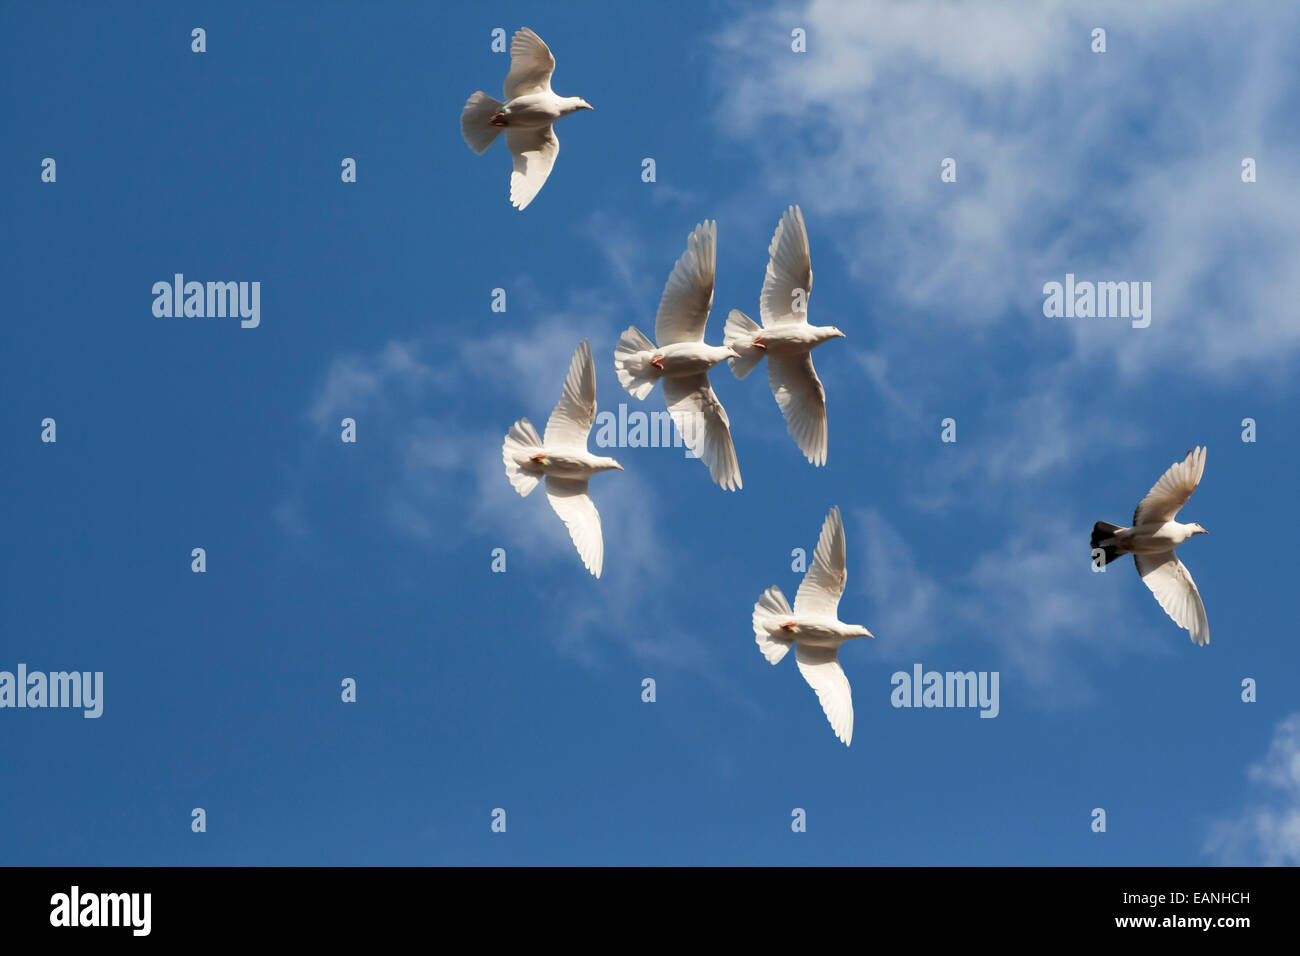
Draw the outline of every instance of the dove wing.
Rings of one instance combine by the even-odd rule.
[[[521,96],[541,92],[551,92],[550,80],[556,65],[554,57],[545,42],[529,28],[523,27],[513,35],[510,49],[511,59],[510,69],[504,83],[504,95],[506,103]]]
[[[713,481],[729,491],[741,488],[740,471],[729,428],[729,421],[725,410],[711,387],[706,372],[692,376],[663,378],[663,393],[670,414],[687,447],[708,466]]]
[[[790,206],[777,227],[769,248],[769,260],[760,300],[760,315],[765,328],[776,325],[807,323],[807,305],[813,282],[809,245],[802,213],[798,206]]]
[[[506,141],[513,160],[510,191],[510,202],[521,211],[533,201],[549,177],[559,150],[559,142],[551,126],[531,128],[506,128]]]
[[[1134,526],[1151,523],[1162,523],[1174,520],[1179,510],[1183,507],[1197,487],[1203,475],[1206,461],[1206,447],[1198,447],[1187,452],[1185,459],[1170,466],[1135,509],[1133,522]]]
[[[795,597],[794,610],[797,615],[820,615],[835,617],[847,581],[845,533],[840,512],[837,506],[831,508],[824,522],[812,565],[805,574]]]
[[[795,648],[796,660],[799,671],[816,693],[825,714],[836,736],[847,746],[851,743],[853,727],[853,710],[850,685],[839,663],[836,648],[815,647],[797,643]]]
[[[601,575],[603,564],[603,539],[599,514],[588,492],[588,479],[576,479],[546,476],[546,490],[548,501],[567,527],[572,541],[585,566],[598,579]]]
[[[1140,576],[1167,614],[1181,627],[1187,630],[1192,641],[1200,646],[1209,643],[1208,619],[1199,591],[1189,571],[1172,550],[1153,554],[1135,554],[1135,562]]]
[[[589,343],[584,340],[575,351],[563,388],[561,396],[547,422],[543,442],[546,448],[556,450],[565,449],[587,451],[587,438],[596,416],[596,397],[594,364]]]
[[[827,459],[828,437],[824,387],[816,373],[810,352],[793,355],[769,355],[767,361],[770,386],[788,426],[788,430],[805,456],[813,465],[824,465]]]
[[[664,288],[656,319],[655,338],[660,348],[679,342],[703,342],[706,323],[713,300],[716,263],[716,221],[706,221],[696,227],[688,238],[687,249],[678,260]]]

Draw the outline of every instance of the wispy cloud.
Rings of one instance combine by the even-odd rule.
[[[1116,627],[1097,627],[1097,606],[1102,601],[1113,615],[1123,607],[1124,599],[1109,578],[1128,573],[1127,561],[1104,574],[1092,572],[1087,549],[1080,545],[1079,528],[1059,517],[1042,519],[1031,526],[1007,530],[1004,536],[994,541],[963,577],[958,615],[973,632],[994,645],[1034,691],[1044,692],[1041,699],[1056,706],[1085,702],[1093,692],[1087,664],[1137,654],[1169,653],[1169,642],[1150,632],[1132,632]],[[1109,588],[1103,599],[1099,594],[1101,588]]]
[[[1300,92],[1284,37],[1296,34],[1300,10],[1223,3],[955,4],[940,0],[819,0],[744,15],[719,37],[717,121],[756,156],[763,186],[774,198],[798,197],[815,221],[836,224],[833,240],[856,276],[881,294],[881,305],[926,315],[928,322],[954,330],[1032,325],[1046,340],[1072,340],[1075,357],[1110,365],[1127,380],[1140,379],[1155,362],[1224,374],[1260,369],[1279,377],[1300,348],[1300,323],[1293,321],[1300,276],[1291,265],[1300,255],[1300,165],[1291,125],[1281,120],[1300,106]],[[1155,316],[1151,329],[1135,330],[1099,319],[1050,323],[1041,314],[1042,284],[1068,272],[1105,279],[1152,280]],[[790,54],[779,41],[796,24],[808,30],[808,53]],[[1249,186],[1239,179],[1241,158],[1255,156],[1264,172]],[[1108,30],[1108,53],[1090,52],[1090,32],[1097,25]],[[958,182],[940,183],[940,161],[957,159]]]
[[[943,622],[939,607],[945,597],[938,581],[920,569],[907,542],[884,516],[875,510],[863,509],[855,512],[859,534],[849,538],[853,550],[852,559],[860,558],[859,569],[849,568],[851,581],[860,582],[868,601],[863,624],[879,638],[877,652],[889,660],[907,659],[941,639]]]
[[[922,565],[907,541],[886,517],[874,510],[857,510],[849,584],[868,598],[863,621],[880,638],[874,651],[890,662],[919,659],[919,654],[954,655],[967,662],[974,655],[993,655],[989,666],[1010,670],[1040,705],[1055,707],[1085,704],[1094,692],[1090,664],[1112,662],[1127,655],[1168,653],[1168,645],[1153,634],[1131,633],[1096,626],[1097,589],[1108,586],[1104,576],[1090,571],[1087,548],[1081,547],[1077,527],[1060,517],[1042,517],[1030,526],[1005,528],[972,550],[970,562],[931,567]],[[1124,599],[1112,592],[1105,599],[1112,609],[1121,606]]]
[[[1100,586],[1113,613],[1146,596],[1088,568],[1087,531],[1099,516],[1078,508],[1091,482],[1149,437],[1149,418],[1115,414],[1130,398],[1146,407],[1164,380],[1283,382],[1300,349],[1300,325],[1293,318],[1300,277],[1286,262],[1300,258],[1300,237],[1286,225],[1300,218],[1300,165],[1293,130],[1279,118],[1300,104],[1300,88],[1279,34],[1294,33],[1300,13],[1219,3],[958,4],[940,0],[812,0],[746,12],[717,38],[715,121],[755,162],[746,202],[772,210],[799,201],[808,219],[821,291],[831,273],[836,304],[861,300],[868,351],[853,354],[860,375],[874,386],[867,404],[900,449],[889,461],[909,515],[861,512],[868,566],[862,579],[887,624],[923,648],[972,639],[998,654],[1042,699],[1056,703],[1087,698],[1089,664],[1162,651],[1157,638],[1098,634],[1092,620]],[[1084,278],[1153,282],[1153,326],[1134,330],[1127,321],[1046,319],[1041,286],[1069,272]],[[941,561],[918,561],[898,528],[920,526],[949,542]],[[1272,169],[1268,181],[1241,182],[1244,155]],[[958,441],[937,451],[941,419],[957,420]],[[787,38],[795,25],[807,29],[808,53],[790,53]],[[1165,460],[1134,476],[1134,501]],[[1091,52],[1091,30],[1106,28],[1108,53]],[[944,157],[957,159],[957,183],[939,180]],[[944,532],[941,521],[960,516],[961,526]]]
[[[1040,390],[1030,387],[1027,394],[1005,402],[1002,408],[979,423],[960,413],[956,417],[957,441],[944,449],[945,468],[918,468],[912,485],[918,490],[909,497],[914,506],[926,511],[942,511],[957,500],[964,505],[999,509],[1003,521],[1033,518],[1044,500],[1071,501],[1070,487],[1110,460],[1109,456],[1137,445],[1143,433],[1134,423],[1098,418],[1089,406],[1071,398],[1066,387],[1043,386]],[[932,429],[936,442],[939,431],[937,418]]]
[[[562,522],[552,512],[541,489],[521,500],[504,477],[500,446],[511,420],[527,416],[542,430],[559,393],[581,327],[610,327],[606,316],[560,309],[543,315],[528,326],[507,325],[454,346],[431,340],[389,341],[373,352],[342,355],[331,362],[309,403],[307,415],[319,435],[303,454],[318,462],[320,441],[338,441],[332,434],[342,417],[357,418],[359,442],[365,444],[365,477],[358,490],[394,536],[412,546],[444,552],[481,545],[486,566],[490,544],[507,548],[507,573],[525,589],[535,588],[548,609],[545,630],[560,652],[591,666],[600,666],[603,644],[621,640],[625,650],[642,659],[678,658],[679,667],[706,652],[684,635],[658,635],[652,644],[640,640],[656,589],[662,586],[668,564],[659,531],[659,494],[633,471],[599,476],[591,489],[601,514],[607,558],[603,577],[595,582],[583,571]],[[276,519],[290,535],[310,534],[313,503],[308,483],[300,477],[276,509]],[[619,393],[612,376],[597,376],[607,406]],[[539,568],[553,564],[564,573],[540,575]],[[486,411],[506,405],[514,410],[503,417]],[[313,473],[305,464],[296,470],[301,477]]]
[[[1215,822],[1211,825],[1203,848],[1205,853],[1228,865],[1300,865],[1300,712],[1289,716],[1277,725],[1269,750],[1263,759],[1248,766],[1247,774],[1251,795],[1247,804],[1238,814]]]
[[[913,425],[921,420],[921,413],[915,402],[893,385],[889,378],[889,364],[887,356],[883,353],[864,350],[852,350],[851,354],[880,396],[884,398],[892,408],[899,412]]]
[[[435,380],[433,367],[420,361],[412,344],[389,341],[377,355],[348,355],[337,358],[332,362],[308,412],[309,417],[320,431],[339,426],[338,415],[352,416],[388,405],[397,397],[416,402]]]

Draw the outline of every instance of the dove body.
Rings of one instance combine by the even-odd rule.
[[[818,615],[777,615],[764,617],[762,625],[771,637],[781,640],[792,640],[800,644],[834,649],[849,640],[860,637],[874,637],[864,626],[846,624],[836,619]]]
[[[1186,524],[1174,521],[1164,523],[1139,525],[1129,529],[1127,534],[1121,534],[1116,536],[1123,545],[1125,550],[1131,553],[1143,553],[1147,554],[1164,552],[1198,534],[1208,534],[1206,530],[1196,523]]]
[[[764,350],[767,354],[780,355],[801,354],[833,339],[846,337],[842,331],[833,326],[815,326],[805,324],[778,326],[764,329],[751,336],[746,342],[741,335],[737,348],[756,348]]]
[[[568,451],[551,451],[544,448],[531,453],[517,452],[512,456],[516,464],[525,471],[538,477],[551,476],[562,478],[586,479],[595,474],[609,470],[623,470],[622,466],[612,458]]]
[[[492,126],[536,128],[550,126],[559,119],[585,109],[593,109],[582,97],[561,97],[549,92],[539,92],[518,97],[504,104],[498,114],[493,118]]]
[[[725,346],[708,346],[701,342],[681,342],[667,345],[660,349],[646,350],[636,354],[633,360],[655,368],[661,377],[679,378],[699,375],[708,371],[722,362],[736,355],[734,350]]]

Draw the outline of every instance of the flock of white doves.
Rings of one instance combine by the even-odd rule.
[[[813,281],[807,232],[800,207],[791,205],[783,215],[772,238],[759,307],[761,326],[737,309],[729,313],[722,346],[705,345],[705,328],[713,300],[716,260],[716,221],[696,225],[664,288],[656,318],[654,342],[633,326],[621,335],[614,355],[619,383],[636,399],[644,399],[661,380],[666,406],[686,446],[707,465],[713,481],[728,491],[741,488],[741,477],[726,412],[709,384],[708,371],[724,360],[741,380],[766,358],[770,386],[796,444],[814,466],[826,464],[828,444],[825,392],[812,363],[811,350],[845,334],[835,327],[810,325],[806,312]],[[548,501],[565,524],[586,569],[599,579],[604,562],[600,517],[588,490],[589,477],[599,472],[624,469],[615,459],[590,454],[586,444],[596,417],[595,369],[590,345],[584,340],[574,353],[560,398],[541,437],[526,417],[514,422],[505,438],[502,453],[506,474],[515,491],[525,497],[545,478]],[[838,662],[838,646],[855,637],[873,637],[865,627],[839,622],[838,605],[847,579],[844,527],[838,507],[832,507],[824,522],[814,560],[797,591],[793,609],[778,587],[767,588],[753,608],[755,641],[768,661],[776,665],[794,644],[797,668],[815,691],[836,736],[848,746],[852,738],[853,716],[850,686]],[[521,211],[536,197],[552,170],[559,146],[552,126],[559,118],[591,107],[583,98],[557,96],[549,85],[556,61],[544,41],[525,27],[513,35],[503,103],[479,90],[465,103],[461,123],[465,142],[481,155],[503,130],[513,159],[510,200]],[[1208,626],[1198,590],[1173,547],[1205,529],[1173,520],[1204,473],[1205,448],[1197,448],[1169,469],[1138,507],[1132,528],[1097,522],[1091,545],[1107,562],[1133,553],[1140,574],[1167,613],[1199,644],[1208,643]]]

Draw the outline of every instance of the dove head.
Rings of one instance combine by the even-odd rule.
[[[597,459],[597,467],[599,471],[610,470],[615,470],[624,471],[623,467],[615,459],[608,457]]]
[[[584,99],[580,97],[570,97],[565,108],[566,115],[574,113],[583,110],[593,110],[594,108]]]
[[[836,338],[845,338],[846,336],[838,327],[832,326],[819,327],[819,343],[829,341]]]
[[[1202,527],[1199,523],[1193,523],[1191,526],[1192,531],[1192,535],[1201,534],[1208,534],[1208,531]]]
[[[851,637],[865,637],[874,639],[874,635],[869,630],[862,626],[858,625],[853,625],[849,627],[851,633]]]

